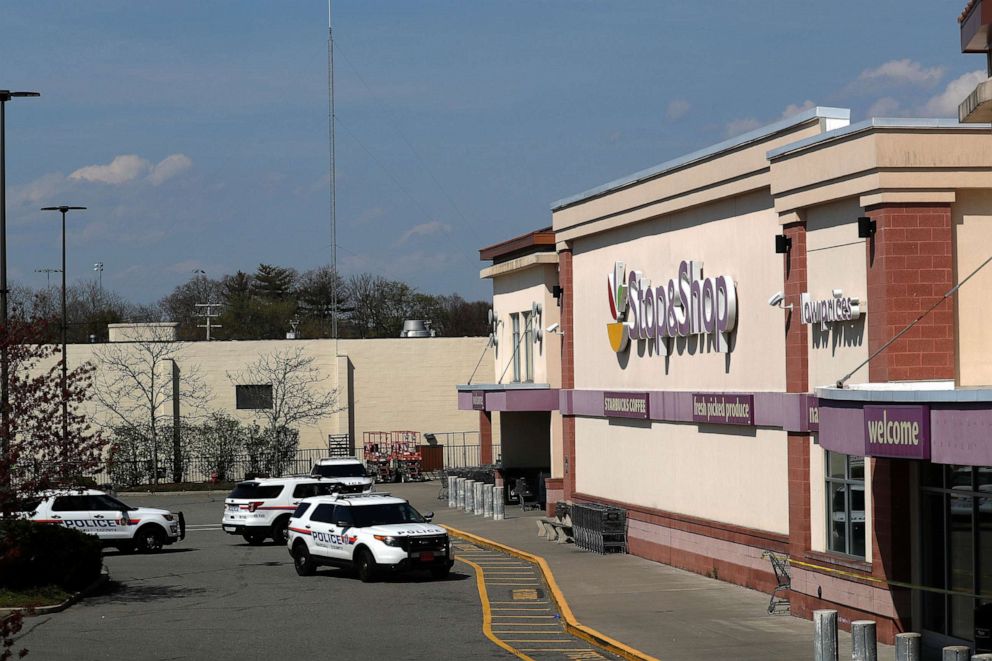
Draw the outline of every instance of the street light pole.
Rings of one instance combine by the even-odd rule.
[[[10,422],[9,399],[8,307],[7,262],[6,237],[6,189],[5,144],[5,104],[13,98],[41,96],[36,92],[14,92],[7,90],[0,90],[0,323],[3,335],[0,339],[0,425],[2,461],[6,463],[10,457]],[[9,492],[11,466],[7,465],[3,473],[3,482],[0,486],[5,492]],[[4,499],[5,503],[10,500],[8,493]]]
[[[104,266],[103,262],[98,262],[94,264],[93,270],[98,272],[98,287],[102,295],[102,274]]]
[[[67,451],[68,445],[67,385],[67,325],[66,302],[66,213],[70,210],[85,210],[85,207],[61,205],[57,207],[46,207],[40,210],[45,211],[61,211],[61,237],[62,259],[61,278],[62,282],[61,295],[61,341],[62,345],[61,376],[62,406],[62,429],[63,451]]]

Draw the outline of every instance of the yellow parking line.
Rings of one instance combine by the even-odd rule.
[[[535,661],[531,657],[518,650],[509,644],[504,642],[492,632],[492,616],[485,581],[484,571],[481,566],[469,560],[456,556],[456,559],[475,568],[477,587],[480,597],[483,614],[483,632],[492,642],[519,658],[525,661]]]

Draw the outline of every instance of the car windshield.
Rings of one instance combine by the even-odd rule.
[[[365,527],[377,525],[384,525],[410,523],[425,523],[423,516],[407,503],[386,503],[382,504],[359,506],[350,507],[355,527]]]
[[[129,506],[117,499],[108,495],[96,495],[91,497],[92,499],[93,509],[102,510],[129,511],[133,511],[138,508]]]
[[[348,463],[346,464],[319,464],[314,466],[312,470],[313,475],[325,477],[365,477],[365,470],[362,464],[358,463]]]

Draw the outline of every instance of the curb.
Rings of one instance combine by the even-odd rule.
[[[453,535],[479,545],[492,548],[527,561],[538,566],[551,593],[552,598],[558,608],[564,622],[566,631],[609,652],[620,656],[631,661],[659,661],[658,659],[618,641],[577,621],[557,583],[549,566],[544,558],[519,550],[480,536],[460,530],[444,524],[439,524]]]
[[[109,573],[104,566],[101,571],[100,577],[89,586],[81,591],[74,593],[67,599],[61,603],[49,606],[14,608],[0,608],[0,619],[4,618],[16,612],[20,612],[26,617],[31,617],[58,613],[65,610],[87,596],[93,593],[109,581]]]

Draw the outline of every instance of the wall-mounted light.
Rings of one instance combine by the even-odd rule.
[[[857,219],[858,225],[858,238],[870,238],[877,232],[877,222],[868,216],[862,216]]]
[[[792,245],[792,239],[784,234],[775,235],[775,250],[776,254],[784,254],[790,252]]]

